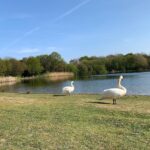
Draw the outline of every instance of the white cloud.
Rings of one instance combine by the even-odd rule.
[[[33,16],[29,14],[23,13],[12,13],[8,15],[3,16],[5,15],[2,15],[0,19],[2,21],[14,20],[18,20],[29,19],[33,18]]]
[[[39,30],[41,28],[38,26],[26,32],[23,36],[23,38],[27,36],[28,36],[34,32]]]
[[[7,50],[18,43],[18,42],[22,41],[25,37],[27,37],[33,33],[34,32],[40,29],[40,27],[36,26],[38,27],[33,28],[30,30],[26,32],[20,37],[16,39],[12,42],[7,45],[8,46],[3,49],[3,50]]]
[[[17,54],[23,54],[24,55],[28,54],[35,55],[33,54],[39,55],[44,54],[48,54],[54,51],[60,51],[61,49],[54,46],[48,46],[50,47],[39,49],[41,48],[24,48],[19,50],[15,50]]]
[[[92,0],[85,0],[83,1],[77,5],[65,12],[53,20],[53,22],[59,21],[60,20],[71,14],[76,11],[83,6],[90,2]],[[42,28],[39,26],[37,26],[35,27],[30,30],[26,32],[21,36],[10,43],[9,43],[7,47],[4,48],[4,50],[6,50],[11,47],[15,45],[21,41],[25,38],[32,34]],[[23,19],[29,17],[29,15],[25,14],[19,14],[21,15],[16,15],[17,18],[21,18]]]
[[[47,51],[57,51],[58,50],[55,46],[51,46],[47,48]]]
[[[81,7],[85,5],[91,1],[92,0],[84,0],[84,1],[80,3],[74,7],[65,12],[55,19],[54,21],[56,21],[60,20],[69,15],[76,11]]]
[[[26,48],[24,49],[18,50],[17,53],[22,54],[29,54],[30,52],[30,54],[34,53],[38,53],[40,50],[37,48]]]
[[[31,18],[33,17],[29,14],[21,13],[17,13],[19,14],[13,14],[10,16],[8,17],[11,19],[26,19]]]

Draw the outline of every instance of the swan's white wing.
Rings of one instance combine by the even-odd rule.
[[[63,87],[63,90],[66,90],[70,88],[69,86],[65,86],[67,87]]]
[[[102,92],[102,98],[116,98],[120,97],[124,95],[124,91],[122,89],[116,88],[113,88],[109,89],[104,90],[103,94]]]
[[[64,87],[62,91],[65,93],[69,93],[73,92],[74,88],[75,87],[67,86],[65,87]]]
[[[69,91],[69,88],[71,87],[67,86],[63,88],[62,91],[64,92]]]

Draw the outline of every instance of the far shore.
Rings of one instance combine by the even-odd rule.
[[[4,76],[0,77],[0,85],[15,83],[19,82],[23,80],[30,80],[40,78],[44,78],[51,81],[56,81],[63,80],[72,79],[74,77],[74,73],[70,72],[50,72],[52,73],[48,73],[41,75],[37,76],[25,77],[20,77],[6,76],[6,77]]]
[[[21,80],[21,78],[19,77],[14,77],[10,76],[4,77],[5,76],[1,77],[0,78],[0,84],[4,83],[17,82]]]

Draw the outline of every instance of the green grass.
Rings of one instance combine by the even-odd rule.
[[[53,149],[84,150],[91,149],[95,150],[106,149],[110,150],[117,149],[127,149],[125,150],[136,149],[143,150],[149,149],[150,145],[150,96],[127,96],[117,101],[117,105],[112,105],[112,100],[98,100],[101,95],[81,95],[61,96],[46,94],[16,94],[0,93],[0,150],[16,149],[20,150]]]

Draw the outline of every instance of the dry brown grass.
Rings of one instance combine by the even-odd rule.
[[[61,80],[72,79],[74,77],[74,73],[70,72],[51,72],[53,73],[48,73],[43,76],[48,77],[48,79],[54,81]]]
[[[38,105],[41,104],[45,104],[49,102],[47,100],[45,96],[45,99],[39,99],[37,100],[38,93],[37,95],[36,93],[36,98],[34,95],[28,94],[23,94],[7,93],[8,94],[4,93],[0,96],[0,107],[5,106],[14,106],[18,105],[16,106],[21,105],[19,106],[24,105],[33,105],[31,104],[35,105],[34,104]]]
[[[20,81],[20,78],[16,77],[9,76],[7,77],[0,77],[0,86],[9,85],[15,84],[16,83]]]
[[[43,75],[35,76],[20,78],[23,80],[32,80],[38,78],[44,78],[51,81],[56,81],[63,80],[72,79],[74,77],[74,73],[70,72],[50,72],[52,73],[47,73]]]
[[[0,77],[0,83],[9,82],[17,82],[19,79],[16,77],[9,76],[7,77]]]

